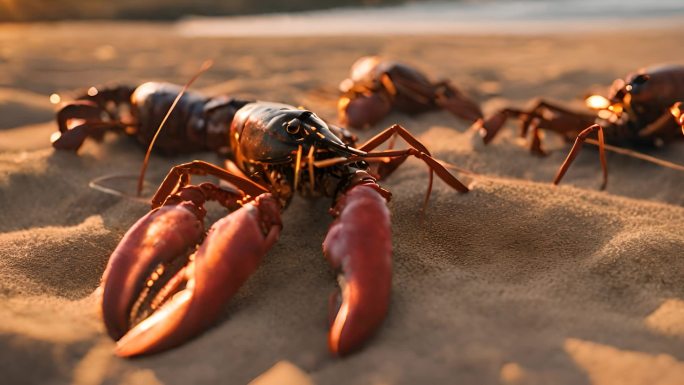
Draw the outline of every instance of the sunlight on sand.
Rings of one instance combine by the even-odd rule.
[[[306,373],[296,366],[288,361],[280,361],[268,370],[250,382],[249,385],[314,385],[313,381]]]
[[[610,346],[577,339],[567,338],[563,348],[570,355],[577,365],[585,371],[594,385],[635,385],[639,384],[660,385],[672,385],[681,384],[684,377],[684,363],[667,354],[659,354],[655,355],[634,351],[623,350]]]
[[[648,328],[656,332],[667,335],[684,337],[684,301],[676,299],[667,299],[652,313],[645,319],[645,323]]]
[[[502,383],[507,384],[517,384],[521,383],[528,377],[526,371],[518,364],[514,362],[510,362],[503,365],[500,371],[500,379]]]

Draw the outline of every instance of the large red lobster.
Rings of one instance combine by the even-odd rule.
[[[102,280],[104,321],[111,337],[117,341],[117,355],[128,356],[157,352],[180,344],[210,326],[220,314],[224,305],[250,276],[278,237],[282,226],[279,214],[297,191],[307,196],[328,196],[335,200],[331,212],[335,218],[323,243],[324,254],[338,274],[340,290],[331,300],[328,346],[333,354],[343,355],[359,347],[382,323],[388,308],[391,284],[391,228],[387,202],[391,195],[375,181],[391,173],[409,156],[421,158],[430,168],[430,187],[433,171],[450,186],[463,193],[469,190],[445,169],[417,139],[396,124],[355,148],[355,138],[341,128],[330,126],[311,112],[283,104],[260,102],[237,102],[226,99],[203,99],[195,93],[181,97],[180,107],[194,106],[187,101],[204,100],[204,109],[198,101],[193,110],[176,112],[186,117],[187,127],[173,121],[175,139],[191,142],[190,134],[202,138],[209,137],[208,129],[213,126],[215,137],[226,138],[224,143],[212,143],[213,148],[223,148],[230,162],[227,170],[199,160],[173,167],[152,199],[152,210],[131,227],[112,254]],[[83,119],[62,113],[62,120],[82,119],[74,135],[79,141],[97,131],[91,127],[111,126],[116,119]],[[217,202],[233,212],[204,230],[205,201]],[[373,151],[394,135],[402,137],[411,147],[404,150]],[[212,183],[190,184],[191,175],[211,175],[229,183],[232,187],[219,186]],[[177,87],[156,87],[154,100],[169,101],[177,95]],[[222,104],[226,112],[221,123],[205,111],[221,111]],[[165,150],[174,150],[175,142],[160,139],[161,144],[170,143]],[[65,138],[72,136],[68,127],[60,133]],[[165,112],[163,106],[148,109]],[[136,112],[139,129],[141,112]],[[191,125],[201,120],[205,125]],[[205,140],[187,145],[201,145]],[[73,150],[78,146],[62,146]]]

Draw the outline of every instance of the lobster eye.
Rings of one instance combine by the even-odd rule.
[[[299,133],[301,125],[301,121],[298,119],[294,119],[284,125],[287,132],[288,133],[292,135]]]
[[[641,74],[637,76],[624,88],[630,93],[636,94],[640,93],[643,89],[643,85],[649,80],[650,76],[646,74]]]

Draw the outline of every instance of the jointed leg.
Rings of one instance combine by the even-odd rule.
[[[565,160],[559,169],[552,184],[557,185],[563,177],[572,163],[579,153],[584,142],[590,134],[597,131],[598,133],[599,151],[601,164],[603,172],[603,181],[601,186],[601,190],[606,189],[608,173],[607,168],[607,163],[605,153],[605,146],[603,129],[599,124],[595,124],[585,129],[578,135],[572,148]]]
[[[389,140],[388,148],[386,149],[390,150],[394,148],[396,137],[399,135],[399,131],[403,130],[405,134],[401,137],[409,137],[415,139],[412,144],[408,139],[407,142],[412,145],[418,144],[420,150],[428,154],[429,154],[429,151],[407,131],[400,126],[395,125],[384,130],[360,146],[359,149],[363,151],[372,151]],[[373,162],[373,171],[381,181],[395,171],[409,156],[407,153],[406,155],[393,157],[386,160],[382,160],[378,162]],[[432,180],[432,175],[430,177]]]
[[[346,158],[342,157],[323,160],[315,163],[315,167],[329,167],[338,164],[348,163],[352,161],[364,160],[372,162],[372,158],[400,158],[397,165],[387,172],[380,176],[385,177],[409,156],[414,156],[424,161],[430,167],[430,179],[425,201],[424,206],[426,206],[432,189],[433,172],[437,174],[443,181],[453,188],[460,192],[467,192],[470,190],[456,178],[438,161],[432,157],[426,147],[405,129],[398,125],[394,125],[381,132],[367,142],[361,145],[359,149],[363,151],[369,151],[379,146],[391,138],[396,134],[403,138],[412,147],[404,150],[392,150],[367,152],[365,156],[357,156]]]
[[[525,137],[530,129],[535,123],[539,129],[547,130],[562,134],[569,132],[576,132],[585,127],[593,123],[596,115],[577,112],[539,99],[533,101],[531,108],[526,110],[507,108],[500,110],[489,118],[474,125],[474,128],[479,129],[485,145],[493,140],[507,120],[512,117],[521,119],[520,132],[520,137]],[[539,148],[532,144],[533,153],[538,153]]]
[[[169,172],[153,197],[151,201],[152,208],[160,207],[165,202],[166,198],[173,194],[190,182],[190,175],[209,175],[217,177],[234,185],[245,193],[245,198],[255,198],[263,193],[268,193],[267,189],[248,179],[231,173],[224,169],[203,161],[194,161],[173,167]]]
[[[394,125],[381,132],[367,142],[361,145],[358,149],[369,152],[366,157],[370,158],[377,157],[402,157],[415,156],[426,162],[432,171],[438,174],[438,176],[448,184],[459,191],[466,192],[469,190],[463,184],[454,177],[437,161],[432,157],[429,151],[420,141],[404,128],[399,125]],[[394,150],[370,152],[389,139],[396,134],[406,141],[412,148],[404,150]]]
[[[541,137],[539,123],[538,119],[536,119],[531,122],[529,126],[532,127],[532,137],[530,141],[530,152],[535,155],[541,156],[545,156],[548,154],[542,149],[541,142]]]

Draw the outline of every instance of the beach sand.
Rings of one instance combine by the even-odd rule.
[[[328,201],[296,198],[285,213],[283,234],[258,270],[226,308],[221,320],[204,334],[167,353],[132,360],[116,358],[99,316],[95,291],[110,254],[126,230],[149,209],[145,203],[104,194],[87,187],[90,180],[106,174],[136,172],[145,153],[132,139],[110,136],[102,143],[88,142],[77,155],[52,151],[48,136],[56,129],[47,96],[55,91],[66,95],[93,85],[114,82],[137,84],[151,79],[185,83],[207,58],[216,60],[213,68],[199,79],[194,89],[306,106],[326,118],[335,119],[336,87],[356,57],[374,53],[416,65],[434,78],[448,78],[482,103],[486,114],[506,104],[521,106],[537,95],[579,106],[586,91],[605,91],[612,80],[647,64],[684,61],[681,40],[684,28],[542,36],[451,36],[271,39],[180,38],[168,24],[96,23],[0,25],[0,382],[10,384],[245,384],[277,365],[258,382],[336,384],[683,384],[684,380],[684,204],[682,173],[614,154],[609,154],[610,181],[607,191],[597,191],[601,179],[597,150],[583,151],[560,188],[549,183],[569,146],[549,134],[544,141],[551,154],[545,158],[532,157],[515,136],[513,123],[488,148],[481,145],[465,123],[441,111],[414,117],[394,113],[362,138],[396,122],[415,133],[438,158],[481,174],[461,177],[473,188],[469,194],[457,194],[438,181],[425,217],[419,212],[428,177],[422,162],[411,160],[382,184],[395,194],[389,206],[393,217],[394,275],[391,309],[380,331],[358,352],[342,359],[329,356],[326,345],[327,300],[336,283],[320,249],[329,223]],[[152,188],[172,165],[193,159],[219,162],[211,153],[152,158],[148,180]],[[675,143],[649,153],[684,165],[684,143]],[[220,218],[221,210],[213,206],[210,218]]]

